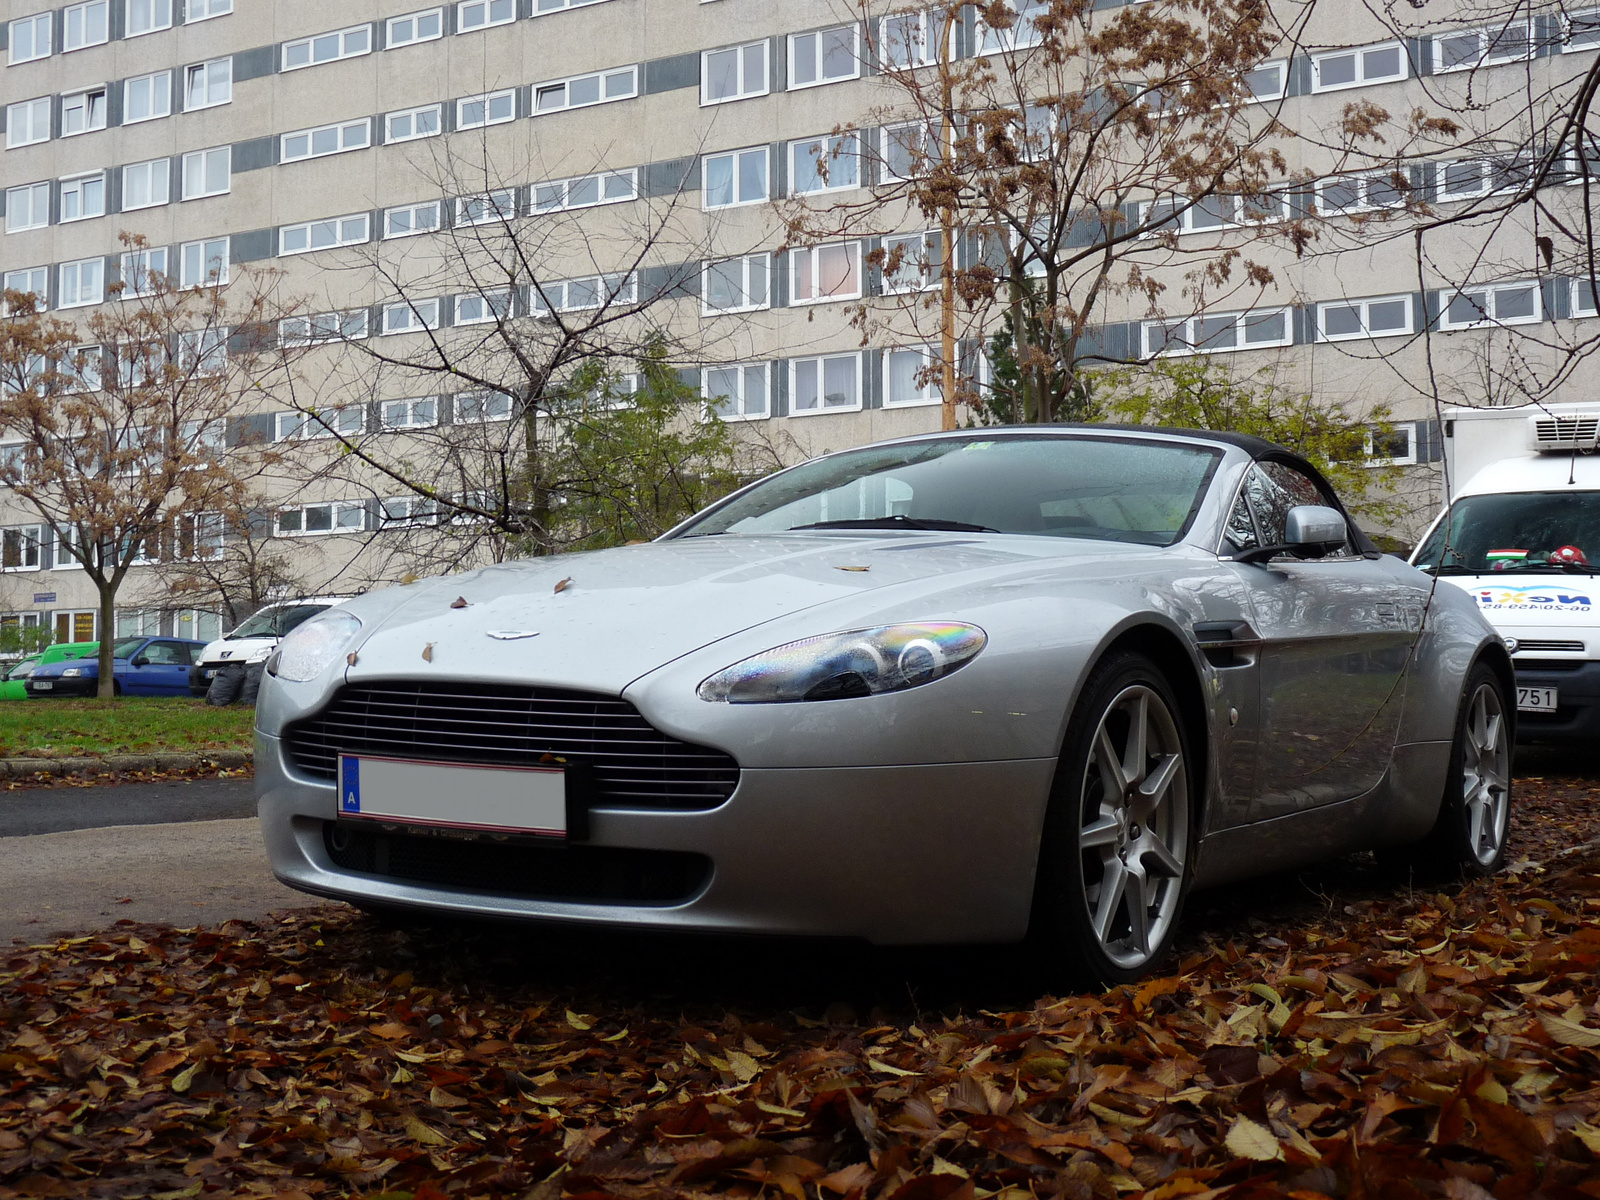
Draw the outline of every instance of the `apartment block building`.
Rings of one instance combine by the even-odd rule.
[[[0,91],[5,123],[0,273],[64,319],[109,302],[114,284],[154,269],[189,287],[271,268],[305,310],[279,330],[284,342],[346,352],[343,368],[308,356],[299,373],[330,434],[398,439],[425,427],[511,419],[506,398],[442,386],[426,394],[348,366],[350,342],[390,343],[473,326],[507,312],[530,320],[659,291],[663,323],[683,333],[684,370],[730,422],[783,435],[791,457],[939,427],[925,317],[897,323],[890,309],[928,282],[887,279],[869,263],[873,249],[933,243],[910,208],[875,235],[790,246],[783,205],[844,203],[871,192],[891,160],[894,90],[885,84],[874,49],[889,39],[848,0],[466,0],[417,8],[418,0],[359,0],[330,9],[306,0],[94,0],[46,8],[39,0],[5,0]],[[1261,245],[1272,279],[1230,305],[1186,312],[1175,284],[1163,310],[1128,295],[1109,302],[1094,334],[1106,358],[1136,360],[1167,353],[1215,353],[1331,400],[1390,403],[1399,432],[1372,453],[1416,469],[1426,509],[1441,443],[1434,398],[1503,402],[1523,371],[1554,400],[1588,386],[1589,369],[1569,351],[1597,313],[1594,288],[1562,257],[1541,251],[1533,208],[1458,226],[1415,255],[1407,231],[1416,207],[1447,216],[1525,187],[1564,87],[1586,70],[1600,41],[1600,20],[1558,5],[1514,8],[1484,24],[1482,6],[1429,7],[1408,30],[1387,26],[1363,6],[1282,6],[1288,37],[1250,79],[1254,104],[1285,124],[1283,219],[1315,215],[1319,233],[1311,248]],[[307,590],[334,591],[375,581],[353,567],[376,536],[408,536],[382,481],[341,476],[279,485],[269,532],[293,540]],[[93,590],[35,517],[0,493],[0,618],[77,638],[95,634]],[[485,223],[513,224],[539,242],[545,279],[495,292],[465,285],[441,244]],[[1357,106],[1455,115],[1460,134],[1349,148],[1340,138]],[[1250,226],[1225,196],[1174,217],[1183,257],[1167,269],[1173,279]],[[118,632],[215,633],[216,615],[175,606],[138,577],[128,584]],[[966,12],[953,53],[969,57],[1026,46],[1037,0],[1015,0],[1021,22],[1003,37]],[[288,442],[309,434],[303,397],[239,414],[258,438]],[[1584,172],[1577,157],[1542,177],[1555,205],[1573,204]],[[890,313],[864,336],[852,315],[862,302]],[[1128,202],[1130,220],[1148,220],[1166,200],[1156,195]],[[967,338],[966,365],[983,381],[982,343]],[[149,243],[130,256],[123,232]]]

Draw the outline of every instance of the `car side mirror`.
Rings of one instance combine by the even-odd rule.
[[[1300,505],[1290,509],[1286,515],[1285,530],[1285,541],[1292,551],[1306,557],[1320,557],[1343,546],[1348,536],[1348,526],[1343,514],[1333,507],[1318,505]]]
[[[148,666],[150,661],[147,656],[141,654],[132,660],[132,666],[137,667],[141,667]]]

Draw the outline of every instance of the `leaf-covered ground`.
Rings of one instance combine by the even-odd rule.
[[[401,931],[355,915],[293,915],[277,923],[183,930],[143,926],[0,953],[0,1196],[360,1196],[578,1198],[709,1195],[804,1200],[929,1200],[1046,1197],[1600,1197],[1600,848],[1600,786],[1554,778],[1525,782],[1510,871],[1491,881],[1440,890],[1397,881],[1360,858],[1196,899],[1178,974],[1098,996],[1034,996],[1020,955],[992,949],[878,952],[853,946],[651,938],[539,936],[504,929]]]

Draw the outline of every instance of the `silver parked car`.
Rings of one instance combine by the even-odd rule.
[[[1313,467],[1268,443],[1242,436],[1105,427],[979,430],[909,438],[824,456],[752,484],[648,545],[516,562],[362,596],[300,625],[270,660],[258,710],[257,783],[265,838],[278,878],[298,889],[375,908],[660,928],[857,936],[881,943],[1042,941],[1083,982],[1129,980],[1161,964],[1189,891],[1361,848],[1406,847],[1439,864],[1485,874],[1502,863],[1511,804],[1512,672],[1505,648],[1466,596],[1375,550]]]

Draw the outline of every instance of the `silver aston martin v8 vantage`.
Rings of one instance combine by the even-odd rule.
[[[1042,940],[1084,982],[1127,981],[1160,965],[1190,890],[1362,848],[1399,848],[1453,870],[1487,874],[1502,864],[1511,805],[1512,669],[1505,648],[1468,597],[1375,550],[1317,471],[1296,456],[1248,436],[1068,425],[912,436],[818,458],[751,484],[649,544],[506,564],[367,594],[305,622],[280,644],[259,697],[256,764],[261,820],[277,877],[302,891],[379,909],[669,929],[853,936],[884,944]]]

